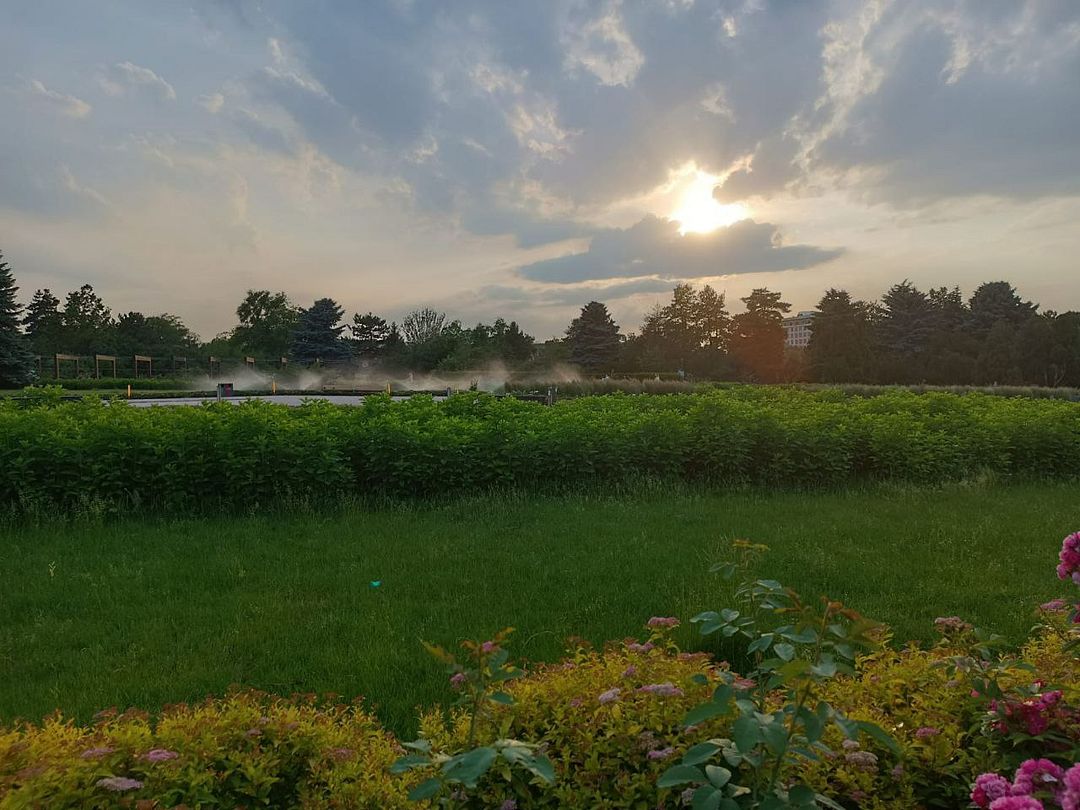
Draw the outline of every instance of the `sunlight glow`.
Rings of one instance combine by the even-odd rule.
[[[685,184],[673,211],[667,216],[680,224],[680,234],[695,233],[705,234],[747,218],[750,214],[746,206],[740,203],[726,204],[719,203],[713,196],[713,190],[719,182],[719,177],[700,170],[694,167],[681,184]]]

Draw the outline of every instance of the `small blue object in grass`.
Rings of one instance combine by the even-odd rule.
[[[380,587],[382,583],[381,584],[381,580],[376,580],[370,582],[371,587],[376,588]]]

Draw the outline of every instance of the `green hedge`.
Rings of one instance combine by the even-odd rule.
[[[359,408],[314,402],[298,409],[258,402],[144,409],[84,402],[29,409],[0,404],[0,504],[67,509],[90,501],[171,508],[211,502],[250,506],[290,497],[307,499],[341,495],[428,496],[503,487],[550,490],[624,481],[645,476],[723,486],[745,483],[812,487],[888,479],[927,483],[955,481],[987,471],[1001,477],[1075,478],[1080,470],[1080,405],[1061,401],[1014,399],[977,395],[895,393],[862,400],[839,393],[744,387],[688,395],[585,397],[548,406],[469,393],[439,403],[421,395],[403,403],[372,396]]]

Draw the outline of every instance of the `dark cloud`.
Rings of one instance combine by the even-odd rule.
[[[552,283],[571,283],[593,280],[660,276],[667,279],[684,279],[801,269],[826,262],[842,254],[840,249],[824,249],[807,245],[783,245],[776,225],[745,220],[707,234],[679,234],[678,223],[650,215],[628,229],[609,229],[594,235],[588,251],[529,264],[519,269],[519,274],[529,280]]]

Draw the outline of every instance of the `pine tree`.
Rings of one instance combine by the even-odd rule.
[[[582,308],[581,314],[571,322],[566,333],[566,339],[569,346],[569,358],[571,362],[590,372],[596,372],[611,368],[617,357],[621,341],[618,325],[612,319],[605,304],[593,300]]]
[[[299,362],[308,363],[316,361],[331,362],[344,360],[349,357],[349,348],[340,337],[346,326],[340,323],[344,313],[342,308],[332,299],[324,298],[315,301],[312,307],[301,311],[298,322],[293,334],[290,355]]]
[[[59,309],[60,301],[47,288],[36,290],[27,308],[22,323],[31,348],[38,355],[51,355],[60,350],[58,342],[62,328],[62,317]]]
[[[352,323],[349,327],[352,336],[353,346],[358,356],[365,358],[373,358],[382,354],[390,334],[390,329],[385,320],[370,312],[365,315],[355,314]]]
[[[25,385],[31,381],[33,374],[33,356],[20,329],[20,316],[23,310],[16,300],[17,287],[11,270],[0,253],[0,387],[17,387]]]
[[[751,380],[769,382],[778,380],[783,370],[784,360],[784,344],[783,315],[792,309],[789,303],[781,301],[781,293],[770,291],[766,288],[755,288],[750,295],[741,299],[748,310],[734,317],[733,352],[743,374]]]

